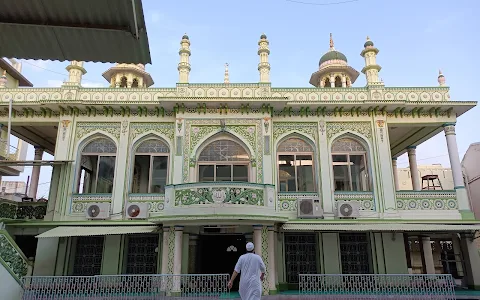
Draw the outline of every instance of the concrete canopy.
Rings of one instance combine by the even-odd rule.
[[[75,60],[79,61],[133,63],[151,64],[151,59],[145,22],[141,0],[40,0],[36,1],[28,0],[3,0],[0,11],[0,57],[13,57],[21,59],[33,59],[67,61]]]

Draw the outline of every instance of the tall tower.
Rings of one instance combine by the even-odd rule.
[[[188,83],[189,79],[189,74],[191,70],[191,67],[189,62],[189,58],[191,54],[189,37],[185,34],[182,38],[181,43],[181,47],[179,51],[180,59],[180,63],[178,64],[179,78],[179,83]]]
[[[71,61],[69,65],[65,68],[69,73],[69,77],[67,82],[64,83],[67,85],[81,85],[82,77],[83,75],[87,73],[87,71],[83,68],[84,62],[82,61]]]
[[[362,51],[360,55],[365,58],[365,67],[361,70],[366,76],[367,81],[367,85],[375,84],[380,82],[379,78],[378,73],[381,69],[381,66],[376,63],[376,55],[378,54],[379,50],[375,47],[373,42],[372,42],[367,35],[367,40],[364,45],[364,49]]]
[[[225,84],[229,84],[230,83],[229,78],[229,73],[228,66],[229,66],[227,62],[225,65],[224,81]]]
[[[269,43],[265,34],[262,34],[258,43],[259,47],[258,50],[258,54],[260,57],[260,62],[258,66],[258,69],[260,73],[260,83],[269,83],[270,81],[270,65],[268,61],[268,57],[270,53],[269,47]]]
[[[445,82],[446,82],[444,75],[443,75],[441,70],[439,70],[438,82],[440,86],[445,86]]]

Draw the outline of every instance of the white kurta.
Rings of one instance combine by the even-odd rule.
[[[241,273],[240,283],[239,288],[239,293],[242,300],[260,300],[262,293],[262,286],[260,278],[261,273],[265,273],[266,271],[265,265],[262,259],[259,255],[252,253],[248,253],[241,256],[240,257],[234,269],[237,273]]]

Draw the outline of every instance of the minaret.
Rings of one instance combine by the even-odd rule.
[[[181,43],[181,47],[179,51],[180,59],[180,63],[178,64],[179,78],[179,83],[188,83],[189,79],[189,73],[191,70],[190,64],[189,62],[189,58],[191,54],[189,37],[185,34],[182,38]]]
[[[441,70],[439,70],[438,82],[440,86],[445,86],[445,79],[444,75],[443,75]]]
[[[71,61],[70,65],[67,66],[66,69],[69,73],[69,77],[67,82],[65,83],[68,85],[81,85],[82,76],[87,73],[85,69],[83,67],[84,62],[82,61]]]
[[[362,70],[362,73],[366,74],[367,85],[376,84],[380,83],[378,73],[381,69],[381,66],[376,63],[376,56],[379,51],[375,46],[374,48],[374,44],[367,35],[367,40],[364,45],[364,49],[360,55],[365,58],[365,66]]]
[[[230,83],[229,78],[228,63],[226,63],[225,66],[224,81],[225,84],[229,84]]]
[[[260,57],[260,62],[258,66],[258,69],[260,73],[260,83],[269,83],[270,81],[270,65],[268,61],[268,57],[270,53],[269,47],[269,43],[265,34],[262,34],[258,43],[259,47],[258,50],[258,54]]]
[[[0,88],[6,88],[6,85],[8,81],[6,74],[6,72],[4,69],[2,76],[0,76]]]

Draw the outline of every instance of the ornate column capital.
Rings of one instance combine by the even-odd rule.
[[[184,226],[176,225],[173,227],[174,231],[183,231],[184,230]]]
[[[453,135],[457,134],[455,132],[455,125],[457,124],[453,123],[447,123],[442,125],[444,129],[444,130],[446,136],[449,135]]]
[[[408,155],[415,155],[416,153],[416,146],[409,146],[406,148],[407,150]]]

